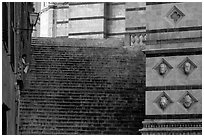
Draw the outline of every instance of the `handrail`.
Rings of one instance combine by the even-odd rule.
[[[4,48],[6,52],[7,54],[8,52],[8,46],[4,40],[2,40],[3,46],[4,44]]]

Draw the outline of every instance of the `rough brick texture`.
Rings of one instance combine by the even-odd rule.
[[[79,40],[69,39],[64,42],[58,43],[59,39],[40,38],[38,39],[33,39],[32,51],[33,49],[31,68],[26,80],[25,90],[21,92],[20,115],[20,133],[23,134],[140,134],[138,130],[142,128],[142,123],[144,115],[145,59],[143,53],[140,51],[134,51],[124,47],[123,40],[110,39],[108,40]],[[110,46],[103,46],[108,44]]]

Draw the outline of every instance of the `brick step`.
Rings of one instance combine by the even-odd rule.
[[[98,107],[98,106],[102,107],[104,106],[103,103],[108,103],[113,102],[107,99],[108,100],[102,100],[102,99],[97,101],[97,98],[93,99],[92,100],[88,98],[78,99],[74,100],[73,98],[72,100],[66,99],[64,101],[60,101],[60,99],[51,99],[47,100],[49,99],[43,101],[38,98],[35,100],[31,98],[29,104],[35,105],[33,104],[35,104],[40,106],[41,105],[45,107],[50,106],[47,104],[53,105],[49,107],[52,107],[61,106],[62,108],[63,106],[66,107],[70,106],[68,107],[80,106],[80,105],[84,106]],[[29,98],[26,98],[21,101],[27,102],[25,101],[29,101]],[[96,105],[92,105],[93,103],[97,103],[97,106]],[[22,104],[21,106],[26,106]],[[115,105],[117,105],[116,103]],[[108,107],[107,105],[106,107]]]
[[[46,82],[40,81],[42,82],[36,81],[28,81],[26,84],[27,87],[31,86],[29,87],[33,88],[31,87],[35,87],[42,86],[40,87],[44,88],[48,86],[52,87],[53,88],[59,88],[60,86],[60,89],[65,88],[80,87],[84,87],[82,86],[87,87],[108,87],[109,83],[108,82],[98,81],[93,81],[83,80],[83,81],[79,79],[81,81],[79,82],[75,81],[77,80],[69,80],[65,81],[67,80],[61,82],[56,80],[54,80]]]
[[[26,129],[22,129],[18,130],[20,131],[20,134],[35,135],[41,135],[45,134],[45,135],[64,134],[79,134],[81,131],[85,131],[83,132],[87,133],[87,131],[82,129],[81,130],[80,132],[80,128],[78,127],[73,127],[65,128],[67,127],[61,128],[55,128],[54,126],[47,129],[42,128],[44,127],[40,128],[39,129],[36,125],[36,127]],[[98,130],[100,130],[99,128]],[[91,128],[90,129],[91,131]]]
[[[81,81],[77,83],[78,82],[72,81],[67,81],[67,84],[66,82],[62,83],[58,82],[40,82],[42,83],[38,82],[31,82],[27,83],[27,86],[30,86],[30,88],[35,88],[40,86],[42,88],[49,88],[50,85],[50,88],[61,88],[59,89],[68,88],[78,88],[76,87],[80,88],[91,87],[95,87],[95,88],[99,87],[103,88],[108,87],[109,84],[108,83],[98,82],[96,83],[95,81],[95,83],[87,81]]]
[[[54,127],[60,129],[68,129],[73,127],[77,127],[78,126],[78,128],[86,127],[88,126],[83,126],[81,123],[81,127],[79,123],[79,125],[75,126],[77,124],[73,123],[72,125],[68,123],[61,123],[60,125],[60,122],[49,122],[47,121],[43,122],[39,122],[31,121],[30,123],[26,124],[24,122],[23,126],[20,127],[20,130],[33,129],[37,128],[40,129],[46,129],[46,128],[48,129]],[[31,125],[32,123],[32,127]]]
[[[77,124],[79,126],[81,125],[82,127],[86,127],[88,126],[84,126],[84,122],[86,122],[82,120],[81,122],[73,122],[75,121],[70,122],[69,120],[63,120],[55,121],[51,121],[48,119],[25,119],[25,121],[23,121],[21,120],[20,124],[22,124],[20,129],[26,128],[28,127],[30,128],[29,124],[30,125],[35,125],[37,126],[38,124],[40,129],[40,126],[49,127],[50,125],[54,125],[54,127],[65,127],[63,128],[68,127],[66,128],[71,127],[75,127],[73,126]],[[104,125],[106,124],[102,124],[100,125]]]
[[[91,118],[93,117],[89,116],[87,119],[85,115],[77,116],[71,115],[68,117],[69,116],[63,117],[55,117],[55,115],[47,117],[42,117],[42,115],[38,115],[41,117],[32,118],[29,114],[28,117],[22,116],[21,117],[20,121],[20,125],[24,125],[24,124],[26,125],[30,123],[30,121],[35,121],[39,123],[54,123],[52,124],[56,123],[56,124],[60,122],[65,125],[65,124],[68,125],[72,125],[74,123],[85,123],[83,122],[90,123],[100,123],[104,125],[110,124],[115,120],[113,119],[114,120],[109,120],[107,123],[107,121],[105,122],[104,120],[100,120],[100,117]],[[46,114],[45,116],[47,116]]]
[[[116,98],[121,97],[125,98],[125,96],[120,96],[124,94],[126,94],[122,91],[108,90],[90,90],[72,90],[67,89],[63,90],[63,89],[58,91],[56,90],[39,90],[31,89],[33,90],[21,91],[21,95],[22,97],[29,96],[34,96],[34,97],[38,96],[43,97],[41,96],[52,97],[57,97],[55,98],[61,97],[68,96],[70,98],[77,99],[79,97],[83,98],[84,97],[96,97],[104,99],[106,96],[107,98],[109,97],[111,98],[112,97]],[[112,95],[115,94],[114,96]],[[116,93],[117,91],[117,95]],[[121,93],[123,92],[123,94]],[[141,94],[140,92],[139,94]],[[64,97],[66,98],[68,97]],[[131,93],[131,90],[130,91]]]
[[[27,80],[28,80],[32,82],[45,82],[43,83],[53,82],[61,80],[63,82],[70,82],[79,81],[80,84],[82,80],[83,81],[86,81],[100,83],[100,82],[107,83],[111,83],[106,79],[105,78],[107,77],[100,77],[94,76],[94,73],[90,73],[89,75],[86,73],[80,73],[75,75],[73,74],[69,74],[65,75],[64,73],[64,78],[62,74],[60,75],[59,73],[58,75],[54,73],[47,73],[43,75],[42,73],[42,75],[33,73],[31,75],[31,72],[27,78]],[[136,84],[135,82],[134,84]]]
[[[27,89],[34,90],[66,90],[64,89],[69,90],[80,90],[78,91],[85,90],[112,90],[113,88],[108,87],[104,87],[100,86],[100,87],[89,86],[81,87],[83,86],[78,86],[62,87],[54,87],[56,86],[52,87],[46,86],[41,87],[37,86],[32,86],[28,87],[26,84],[25,90],[29,90]],[[136,90],[139,88],[137,87],[142,85],[139,83],[140,85],[133,87],[130,87],[125,89],[121,87],[114,87],[114,90],[119,91],[129,91]],[[141,84],[144,85],[144,84],[145,83]]]
[[[81,89],[88,90],[98,90],[96,89],[101,90],[103,90],[101,89],[106,90],[112,89],[111,88],[103,86],[98,87],[94,86],[75,86],[63,87],[51,86],[53,87],[47,86],[43,86],[41,87],[37,86],[33,86],[25,85],[25,88],[36,89],[45,89],[43,90],[47,89],[50,90],[54,89],[59,90],[57,89],[62,90],[65,88],[68,89],[69,88],[75,90],[83,90]],[[117,88],[116,86],[115,90],[124,90],[124,88],[119,87]],[[138,89],[136,88],[133,88],[130,90],[134,89]]]
[[[68,52],[64,53],[66,52],[57,52],[49,51],[51,52],[46,51],[48,52],[34,52],[32,55],[33,59],[40,60],[46,60],[51,58],[52,60],[52,58],[61,59],[62,57],[66,57],[66,58],[71,60],[71,59],[75,60],[76,59],[77,61],[77,58],[88,59],[86,58],[93,60],[92,56],[93,57],[102,58],[99,54],[98,56],[99,52],[97,55],[97,53],[93,54],[86,54],[88,53],[78,54],[80,53],[75,54],[71,52],[70,53]],[[126,59],[131,60],[135,59],[134,57],[130,58],[129,56],[125,55],[124,56],[120,55],[110,55],[102,57],[106,59],[111,59],[122,60]]]
[[[37,114],[46,115],[50,114],[48,115],[71,115],[76,116],[74,115],[78,115],[82,116],[80,115],[89,116],[93,116],[97,117],[97,116],[106,118],[110,117],[110,113],[114,113],[116,111],[109,111],[108,113],[104,113],[104,110],[103,110],[96,112],[96,110],[88,111],[90,110],[83,110],[83,111],[79,109],[68,110],[64,109],[65,110],[58,111],[55,109],[36,109],[30,108],[32,109],[26,108],[22,109],[21,107],[20,110],[21,111],[23,111],[20,113],[25,113],[29,115],[31,114],[35,115]],[[118,114],[119,117],[119,115],[121,116],[125,116],[122,114]],[[60,110],[59,108],[58,110]]]
[[[64,76],[75,75],[75,72],[76,74],[77,72],[76,76],[78,76],[77,74],[87,74],[87,75],[89,74],[93,74],[95,73],[97,75],[97,73],[93,71],[83,70],[77,70],[77,68],[75,69],[70,69],[68,68],[59,70],[59,67],[58,70],[53,68],[49,69],[39,69],[41,68],[33,70],[29,70],[32,72],[28,73],[28,74],[32,76],[32,75],[37,76],[46,75],[44,76],[48,75],[46,76],[52,75],[57,77],[62,75],[63,74]],[[93,76],[91,75],[93,77],[99,78],[99,76]],[[105,75],[104,77],[106,77]]]
[[[42,131],[43,130],[35,131],[36,132],[29,130],[22,130],[24,131],[20,130],[19,129],[19,134],[22,135],[76,135],[80,134],[78,133],[77,132],[73,130],[74,131],[65,131],[61,130],[63,131],[56,130],[60,132],[50,131],[49,132],[49,133]],[[87,134],[87,132],[84,133]]]
[[[83,85],[86,84],[99,84],[103,85],[105,84],[107,85],[111,83],[105,80],[96,80],[92,77],[91,77],[88,79],[78,78],[74,79],[69,79],[69,77],[65,78],[63,79],[52,77],[36,77],[38,78],[33,79],[35,78],[30,79],[32,78],[27,79],[27,84],[29,83],[31,85],[35,84],[38,85],[60,85],[64,86],[62,85],[68,86],[66,85],[71,85],[71,86],[75,84],[79,84],[83,83]],[[51,79],[49,81],[45,80],[47,79]],[[70,78],[72,78],[72,76],[70,76]],[[76,81],[78,80],[79,82]],[[39,82],[38,80],[39,78]]]
[[[30,109],[26,108],[28,109],[24,109],[20,108],[20,111],[24,111],[21,113],[27,113],[29,116],[31,112],[34,116],[37,112],[39,115],[41,111],[41,115],[52,115],[52,114],[55,115],[55,114],[58,115],[71,115],[71,113],[74,117],[74,115],[78,115],[82,116],[80,115],[88,116],[86,115],[92,116],[96,116],[100,117],[103,116],[104,118],[108,118],[110,115],[110,113],[114,113],[116,111],[109,111],[109,114],[103,114],[104,112],[104,110],[98,111],[96,112],[92,110],[93,111],[83,110],[78,110],[81,108],[77,109],[72,109],[74,110],[66,109],[63,110],[57,109],[58,110],[54,109],[38,109],[40,108],[34,109],[35,108]],[[117,116],[123,117],[123,115],[121,114]],[[58,112],[53,114],[53,110],[54,111]]]
[[[21,126],[20,129],[22,131],[28,129],[32,130],[35,129],[35,130],[38,129],[55,129],[53,128],[58,129],[64,129],[65,131],[71,129],[83,129],[81,130],[86,129],[90,129],[90,127],[89,127],[87,123],[87,125],[82,123],[73,123],[73,125],[67,124],[68,125],[64,124],[60,125],[60,122],[59,124],[55,123],[58,125],[52,125],[52,123],[46,123],[48,124],[40,123],[34,122],[36,123],[32,123],[32,127],[31,125],[29,126],[30,125]],[[89,124],[93,127],[97,126],[98,130],[100,129],[104,129],[102,128],[106,129],[106,127],[104,125],[100,124]],[[55,124],[54,122],[53,124]]]
[[[20,134],[25,135],[76,135],[87,134],[85,135],[90,134],[100,134],[102,132],[99,128],[98,131],[94,131],[92,127],[92,130],[91,128],[88,130],[82,130],[81,128],[81,130],[77,128],[78,129],[73,129],[71,128],[70,130],[70,128],[66,130],[63,129],[59,130],[60,129],[54,130],[45,130],[41,129],[40,131],[40,129],[30,130],[20,130]]]
[[[33,67],[34,65],[39,67],[43,66],[41,67],[49,66],[58,67],[66,65],[70,66],[68,65],[95,65],[93,64],[89,61],[77,60],[67,60],[69,59],[63,60],[55,60],[49,59],[51,60],[37,61],[33,61],[32,63]],[[86,67],[88,66],[83,66]]]
[[[104,113],[88,112],[84,111],[86,112],[79,112],[75,110],[70,110],[70,112],[63,112],[59,111],[59,112],[52,111],[48,112],[38,111],[29,112],[31,111],[23,111],[20,113],[20,117],[24,118],[31,117],[31,115],[35,116],[39,118],[44,117],[48,117],[52,118],[50,117],[58,118],[60,119],[70,117],[71,119],[69,120],[75,122],[79,121],[80,123],[82,116],[84,121],[86,119],[98,118],[102,119],[105,120],[103,119],[107,119],[111,120],[109,119],[110,117],[110,113]],[[117,114],[117,116],[126,117],[122,114]],[[114,115],[113,113],[112,115]],[[130,120],[129,122],[131,122]]]
[[[52,51],[49,51],[53,53],[44,54],[46,53],[42,53],[36,54],[34,52],[32,56],[34,60],[42,61],[46,60],[44,61],[51,59],[63,59],[63,58],[67,60],[77,60],[79,59],[83,61],[84,60],[88,60],[86,61],[92,60],[101,59],[102,57],[96,54],[91,54],[93,55],[87,54],[81,54],[65,53],[60,53],[58,52],[56,53]],[[132,57],[132,58],[124,56],[109,56],[111,55],[103,57],[104,58],[107,60],[111,61],[112,59],[116,60],[127,61],[133,61],[133,59],[136,59]]]
[[[56,121],[60,122],[69,121],[70,123],[74,123],[86,121],[92,121],[92,122],[97,119],[96,123],[97,122],[103,123],[104,121],[99,119],[100,117],[87,116],[81,115],[75,115],[71,114],[67,115],[63,115],[49,114],[44,115],[42,114],[35,114],[35,118],[32,117],[31,114],[23,113],[21,113],[21,117],[20,118],[21,122],[28,122],[28,120],[32,120],[45,121]],[[114,122],[110,120],[109,122]]]
[[[96,59],[89,57],[86,56],[88,55],[80,56],[81,57],[77,56],[63,55],[62,54],[58,55],[54,54],[56,55],[52,55],[51,57],[44,58],[46,57],[41,56],[43,57],[39,56],[35,56],[34,55],[33,60],[35,60],[35,61],[40,63],[41,62],[45,62],[49,61],[47,62],[51,61],[49,62],[54,61],[56,61],[56,62],[53,62],[54,63],[59,63],[61,62],[57,62],[57,61],[66,61],[81,62],[87,62],[91,60],[91,61]],[[108,60],[109,59],[110,62],[111,58],[107,58],[105,58]]]
[[[52,123],[47,124],[36,122],[34,124],[30,123],[33,125],[28,126],[30,125],[21,126],[20,128],[21,130],[30,129],[30,130],[33,129],[41,129],[45,128],[44,129],[54,128],[63,129],[64,127],[64,130],[75,129],[94,129],[92,128],[97,127],[98,130],[102,129],[106,129],[107,126],[111,124],[112,123],[107,124],[95,123],[82,123],[84,122],[79,123],[75,122],[77,123],[73,123],[73,125],[67,124],[67,125],[65,124],[59,125],[56,123],[58,125],[53,125],[53,126],[51,125]]]
[[[91,102],[85,101],[84,102],[70,101],[69,103],[67,102],[63,104],[62,105],[60,101],[59,103],[57,102],[45,102],[44,105],[41,101],[41,103],[37,102],[31,102],[28,104],[22,104],[21,103],[20,108],[31,108],[29,107],[37,109],[38,108],[47,108],[51,109],[52,108],[63,109],[72,108],[76,109],[80,108],[85,109],[87,108],[92,109],[97,109],[97,110],[109,108],[111,110],[112,107],[111,107],[107,104],[111,102],[109,101],[98,101],[100,102],[96,104],[98,105],[94,105],[92,104],[97,102],[96,101]],[[118,106],[121,104],[117,103],[119,104],[115,104],[114,107]]]
[[[107,84],[101,84],[100,86],[98,82],[98,84],[94,83],[69,83],[70,84],[65,83],[59,84],[61,83],[54,83],[56,84],[50,83],[40,83],[42,84],[38,83],[29,83],[24,86],[26,87],[34,88],[38,88],[40,87],[46,89],[44,88],[53,89],[51,88],[60,89],[68,88],[75,89],[88,89],[93,88],[93,89],[95,88],[102,89],[106,89],[110,86]],[[122,90],[122,87],[121,88]]]
[[[70,87],[75,86],[89,86],[87,85],[92,86],[99,86],[99,84],[101,84],[100,86],[106,86],[109,84],[102,81],[81,81],[77,82],[76,80],[69,80],[65,81],[67,80],[62,81],[58,80],[51,80],[53,81],[49,80],[51,81],[44,81],[46,82],[40,81],[31,81],[27,84],[31,86],[33,85],[36,86],[49,86],[49,85],[53,87],[53,86],[57,87],[62,86],[67,87],[72,86]]]
[[[60,68],[62,69],[58,68],[54,68],[40,69],[42,68],[37,69],[33,70],[35,69],[30,69],[31,73],[27,73],[29,74],[33,74],[32,73],[36,75],[42,75],[40,74],[48,75],[52,74],[54,75],[58,75],[56,76],[63,74],[66,76],[67,74],[71,74],[73,75],[75,73],[83,73],[87,74],[94,73],[94,71],[90,70],[85,70],[81,69],[80,71],[80,68],[70,68],[66,67],[68,68]],[[71,73],[72,72],[74,73]]]
[[[39,49],[32,52],[32,56],[35,57],[42,57],[52,55],[61,56],[59,55],[63,56],[76,57],[83,57],[84,55],[89,56],[98,56],[99,52],[98,54],[99,51],[97,51],[94,53],[89,54],[89,53],[86,53],[86,51],[81,52],[72,51],[72,48],[62,49],[52,49],[46,48],[48,49]],[[110,56],[117,57],[117,55],[108,55]],[[80,49],[82,49],[81,47]],[[86,50],[85,48],[84,50]],[[92,51],[94,52],[94,50]],[[126,54],[125,56],[127,56]],[[88,49],[87,51],[88,52]]]
[[[92,76],[86,77],[88,76],[84,77],[86,76],[83,77],[80,75],[81,76],[77,75],[79,76],[76,75],[73,79],[73,76],[71,75],[63,75],[65,76],[61,75],[62,76],[58,75],[50,74],[45,75],[33,74],[29,74],[29,75],[26,79],[26,80],[35,82],[39,81],[37,82],[46,82],[59,81],[59,80],[63,82],[66,81],[66,82],[68,81],[72,82],[70,81],[85,81],[100,82],[108,82],[105,78],[101,77],[100,78],[98,77],[94,77],[92,73]]]
[[[63,99],[70,98],[75,99],[80,98],[84,98],[88,99],[95,98],[95,97],[104,99],[105,97],[109,97],[108,93],[110,94],[113,93],[114,95],[114,92],[95,92],[95,93],[90,92],[86,91],[89,93],[83,92],[84,93],[70,92],[59,93],[53,92],[44,92],[42,93],[38,91],[32,92],[33,91],[29,92],[21,92],[21,97],[31,97],[36,98],[44,96],[47,98],[65,98]],[[120,94],[119,92],[118,94]]]
[[[33,95],[28,96],[22,95],[23,100],[30,100],[28,99],[36,101],[44,100],[47,101],[55,101],[53,100],[57,101],[59,100],[59,102],[62,98],[64,101],[73,101],[77,100],[75,101],[80,101],[80,99],[90,99],[91,101],[91,97],[93,98],[100,99],[105,99],[105,95],[102,96],[104,97],[100,97],[100,95],[95,96],[91,96],[89,97],[77,95],[69,94],[71,95],[65,95],[65,97],[61,96],[62,97],[58,96],[57,97],[44,95],[42,96],[44,97],[40,96],[42,97],[38,96],[31,96]],[[78,98],[79,100],[76,99]],[[40,99],[41,98],[43,99]]]
[[[99,56],[95,53],[96,54],[81,53],[75,53],[67,51],[68,52],[60,51],[56,51],[48,50],[46,51],[36,51],[32,53],[32,57],[36,58],[37,59],[46,59],[45,57],[53,58],[68,57],[72,58],[74,57],[78,58],[76,57],[80,58],[84,57]],[[110,57],[118,57],[116,56],[107,56]]]
[[[80,81],[84,81],[101,82],[107,82],[107,83],[109,82],[106,76],[102,76],[100,77],[96,75],[94,74],[96,73],[84,73],[74,74],[76,75],[70,73],[62,75],[64,74],[62,73],[56,73],[58,72],[53,73],[49,73],[45,72],[44,74],[42,73],[35,72],[37,73],[35,73],[33,72],[28,74],[26,79],[31,81],[33,80],[34,82],[38,80],[39,80],[39,82],[46,80],[44,81],[46,82],[53,81],[58,80],[56,81],[61,80],[63,81],[61,82],[66,81],[74,81],[78,80],[80,83]],[[139,84],[142,82],[140,81],[135,81],[135,82],[131,84]],[[119,76],[118,76],[114,78],[119,78]],[[49,78],[49,81],[48,80]]]
[[[61,80],[63,84],[63,82],[67,82],[73,83],[71,82],[75,83],[78,79],[79,83],[86,82],[86,80],[88,84],[90,82],[95,83],[100,83],[107,84],[111,83],[109,82],[105,79],[99,78],[101,79],[97,79],[95,78],[90,76],[88,77],[80,77],[80,75],[77,76],[79,77],[74,77],[74,75],[69,75],[65,77],[59,75],[57,76],[51,74],[48,76],[45,75],[41,76],[29,76],[31,77],[27,78],[27,81],[34,83],[48,83],[59,82]],[[49,80],[49,81],[47,80],[48,78]],[[133,83],[136,84],[138,83]],[[70,83],[66,83],[68,84]]]
[[[55,100],[37,101],[33,100],[29,102],[28,103],[29,98],[26,100],[27,99],[21,100],[24,101],[20,103],[22,103],[20,107],[22,107],[22,108],[31,106],[36,107],[47,107],[54,108],[58,107],[60,108],[77,107],[84,107],[97,108],[101,108],[105,107],[109,108],[109,106],[107,104],[111,102],[109,99],[109,101],[107,100],[103,100],[95,101],[98,99],[93,100],[89,99],[86,100],[85,98],[83,99],[71,100],[59,101]],[[115,106],[119,105],[119,103],[117,104],[115,104]],[[97,103],[97,105],[94,105],[94,103]]]
[[[71,67],[73,68],[69,68],[68,66],[63,66],[65,67],[45,67],[44,69],[42,68],[37,68],[33,71],[46,74],[54,73],[55,74],[63,73],[65,74],[71,72],[76,73],[74,72],[79,73],[85,73],[90,74],[88,73],[93,73],[95,72],[90,69],[89,70],[78,67],[80,68],[78,68],[74,67],[76,68]],[[38,75],[40,75],[39,73]]]
[[[31,80],[30,83],[34,83],[38,84],[45,83],[45,84],[49,83],[56,84],[54,83],[61,84],[65,84],[63,83],[70,84],[83,83],[88,83],[86,84],[94,83],[92,84],[96,83],[98,84],[105,83],[103,84],[107,83],[106,84],[108,83],[107,80],[101,79],[95,79],[92,77],[87,77],[87,79],[81,78],[69,79],[69,77],[63,78],[65,79],[59,78],[49,76],[47,77],[37,77],[36,80],[34,79]],[[71,75],[70,77],[72,77]],[[50,80],[47,80],[48,79]]]
[[[31,111],[38,111],[49,112],[54,110],[55,111],[65,112],[70,110],[70,109],[75,111],[82,112],[92,112],[94,108],[96,111],[97,109],[97,111],[102,113],[104,110],[108,110],[108,112],[112,112],[116,111],[112,108],[116,107],[116,106],[112,107],[106,107],[103,103],[102,105],[104,106],[90,106],[90,104],[76,105],[66,105],[68,106],[57,105],[53,106],[49,105],[50,106],[46,105],[38,105],[37,103],[34,105],[21,105],[20,108],[21,110],[28,111],[28,110]],[[89,111],[85,109],[92,109],[92,111]],[[118,103],[117,107],[121,107],[120,106]]]
[[[77,47],[84,48],[120,48],[118,47],[125,45],[122,42],[118,43],[120,45],[115,46],[108,44],[103,44],[105,43],[101,44],[93,43],[89,44],[80,42],[75,42],[71,43],[71,42],[66,43],[56,42],[32,42],[31,45],[32,48],[53,47],[74,47],[79,48]]]
[[[112,89],[108,90],[106,90],[100,89],[102,90],[96,89],[98,90],[93,89],[87,90],[89,89],[84,90],[86,89],[77,89],[79,90],[67,88],[67,89],[42,89],[38,88],[36,89],[28,88],[30,89],[25,89],[22,91],[20,92],[23,93],[36,93],[36,92],[40,94],[41,93],[47,93],[47,94],[52,93],[63,94],[65,93],[68,94],[66,93],[71,94],[79,94],[77,95],[83,94],[87,94],[87,93],[91,94],[104,93],[104,94],[111,93],[116,93],[120,94],[118,93],[122,92],[120,93],[125,92],[123,91],[116,91],[115,89],[113,90],[114,89],[110,90]],[[130,92],[131,90],[133,91],[136,89],[131,89]],[[128,88],[127,90],[124,90],[127,92],[128,92]]]
[[[45,97],[43,98],[50,99],[75,99],[75,100],[80,99],[78,100],[83,99],[85,99],[89,101],[92,99],[96,98],[99,99],[104,99],[108,98],[105,93],[101,93],[89,94],[91,93],[86,94],[80,93],[82,94],[71,93],[59,94],[61,95],[54,93],[47,94],[47,93],[42,94],[38,93],[40,94],[36,93],[21,93],[21,97],[25,99],[23,100],[26,100],[26,98],[32,98],[30,99],[34,98],[32,99],[38,98],[42,98],[43,95]]]
[[[81,108],[79,109],[84,109],[88,108],[90,109],[94,108],[92,109],[97,109],[97,110],[109,108],[110,110],[112,109],[110,108],[114,108],[109,106],[110,102],[112,106],[113,102],[112,101],[112,104],[110,100],[108,101],[102,101],[102,100],[98,102],[96,101],[90,102],[86,101],[82,102],[76,101],[69,101],[65,102],[67,101],[62,102],[58,101],[59,102],[55,101],[50,101],[44,102],[44,105],[43,102],[31,102],[28,104],[22,104],[21,103],[20,108],[24,109],[27,108],[32,109],[30,108],[36,109],[45,108],[54,109],[52,108],[63,109],[72,108],[76,109]],[[113,105],[115,106],[113,107],[116,107],[121,105],[118,103]],[[93,103],[97,103],[97,105],[93,105]]]
[[[62,71],[61,73],[59,72],[52,72],[54,73],[50,72],[32,72],[27,75],[27,80],[37,80],[41,81],[45,80],[45,81],[49,79],[50,81],[57,80],[74,81],[78,80],[78,81],[82,80],[86,81],[101,82],[108,82],[107,77],[108,76],[97,76],[97,73],[95,76],[95,73],[78,73],[80,74],[76,73],[77,74],[73,73],[64,73],[64,76]],[[140,83],[142,82],[137,81],[135,82],[133,83],[135,84]],[[119,76],[118,76],[114,78],[119,78]],[[47,82],[49,82],[48,80]]]
[[[20,129],[30,128],[30,125],[32,124],[31,128],[33,126],[38,126],[38,124],[40,129],[40,126],[49,127],[50,125],[54,125],[54,127],[64,127],[64,128],[68,127],[66,128],[71,127],[76,127],[73,125],[77,125],[79,127],[89,127],[86,125],[99,125],[99,123],[96,123],[99,121],[95,121],[95,123],[87,121],[81,120],[83,121],[79,122],[71,121],[71,122],[67,120],[68,121],[57,121],[59,122],[55,121],[57,122],[46,120],[47,119],[41,120],[43,119],[38,119],[38,122],[35,118],[34,120],[30,120],[29,122],[25,122],[23,121],[19,124],[23,124],[22,125]],[[109,126],[110,128],[111,122],[107,123],[107,122],[105,123],[100,123],[100,126],[107,127],[105,126]]]

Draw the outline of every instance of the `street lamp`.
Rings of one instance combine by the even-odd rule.
[[[33,31],[33,27],[36,26],[37,21],[39,17],[39,13],[31,12],[33,13],[29,13],[29,21],[31,22],[29,22],[32,28],[31,29],[27,28],[26,29],[24,28],[18,28],[12,27],[16,30],[14,31],[19,30],[29,30]]]
[[[36,13],[34,12],[29,14],[30,24],[32,27],[35,26],[39,17],[39,13]]]

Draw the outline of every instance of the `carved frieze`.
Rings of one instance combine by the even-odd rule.
[[[130,37],[130,46],[144,45],[144,41],[146,41],[146,34],[131,34]]]

